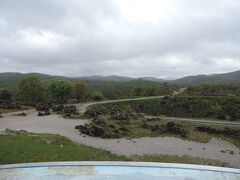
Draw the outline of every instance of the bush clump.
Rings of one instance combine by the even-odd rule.
[[[226,135],[231,137],[240,138],[240,131],[238,130],[226,127],[223,129],[219,129],[211,127],[205,126],[200,126],[195,129],[202,132],[206,132],[210,134]]]
[[[104,98],[103,94],[99,91],[96,91],[92,93],[91,96],[92,99],[95,100],[99,101],[103,99]]]
[[[90,124],[81,125],[74,127],[77,129],[81,132],[81,133],[86,134],[93,137],[110,138],[118,138],[122,137],[122,135],[128,130],[124,128],[119,128],[119,129],[114,126],[104,124],[104,126],[101,126],[94,123],[88,123]]]

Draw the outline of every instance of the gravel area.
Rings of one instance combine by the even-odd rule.
[[[84,135],[79,135],[79,131],[74,128],[77,125],[83,124],[89,121],[87,120],[76,120],[64,119],[60,116],[54,115],[39,117],[37,116],[37,112],[31,111],[26,111],[27,116],[23,117],[18,116],[14,116],[14,113],[8,114],[1,118],[0,119],[0,131],[1,131],[7,128],[14,130],[25,130],[29,132],[39,133],[43,133],[58,134],[66,137],[75,142],[98,148],[104,149],[116,154],[130,156],[135,154],[139,155],[150,154],[175,155],[188,155],[193,157],[197,157],[217,160],[229,163],[233,167],[240,168],[240,150],[236,146],[229,142],[223,141],[224,140],[213,139],[207,143],[201,143],[190,141],[185,141],[178,138],[166,137],[148,137],[136,139],[128,140],[130,139],[104,139],[91,137]],[[85,110],[86,105],[80,107]],[[234,154],[230,154],[230,150],[234,152]]]

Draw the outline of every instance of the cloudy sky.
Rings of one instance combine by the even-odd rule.
[[[221,73],[240,69],[240,1],[236,0],[119,0],[23,0],[0,0],[0,72],[35,72],[71,76],[82,76],[99,74],[104,75],[119,75],[136,77],[145,76],[155,76],[161,78],[175,78],[187,75]]]

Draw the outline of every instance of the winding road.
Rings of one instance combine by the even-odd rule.
[[[218,139],[213,138],[207,143],[202,143],[191,141],[186,141],[178,138],[168,137],[147,137],[135,139],[127,139],[123,138],[119,139],[105,139],[92,137],[80,134],[78,130],[75,129],[75,126],[89,122],[89,119],[74,120],[68,119],[63,119],[62,116],[57,115],[41,116],[42,117],[37,116],[37,112],[33,110],[23,111],[28,114],[25,117],[13,115],[16,113],[3,114],[4,118],[0,118],[0,131],[6,130],[6,128],[14,130],[25,130],[29,132],[40,133],[58,134],[64,136],[77,143],[86,145],[106,150],[116,154],[128,156],[135,155],[155,154],[166,155],[180,155],[178,156],[186,155],[194,157],[217,160],[228,163],[233,167],[240,168],[240,149],[230,142],[228,142]],[[108,103],[123,101],[150,99],[158,98],[162,98],[162,96],[155,97],[147,97],[132,99],[115,100],[98,102],[82,103],[77,105],[79,112],[84,113],[89,105]],[[197,121],[191,119],[191,123]],[[233,155],[230,151],[234,152]]]

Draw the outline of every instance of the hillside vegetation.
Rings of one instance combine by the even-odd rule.
[[[240,70],[232,72],[221,74],[207,75],[203,75],[189,76],[172,81],[171,83],[181,85],[199,85],[207,83],[214,84],[226,84],[231,83],[240,84]]]
[[[202,85],[200,86],[192,86],[187,88],[181,95],[198,96],[240,96],[240,85]]]
[[[149,115],[164,115],[174,117],[180,117],[203,118],[215,119],[228,120],[240,120],[240,98],[232,97],[207,97],[201,96],[203,97],[167,97],[159,99],[152,99],[146,100],[132,101],[113,103],[106,104],[106,108],[109,108],[115,105],[119,106],[121,108],[127,107],[132,108],[136,111],[145,113]],[[95,108],[94,106],[91,108]]]
[[[43,74],[33,73],[26,74],[14,73],[0,73],[0,90],[6,89],[10,91],[12,94],[17,95],[18,87],[20,83],[24,78],[32,76],[39,78],[46,90],[47,86],[48,88],[49,82],[53,79],[60,79],[58,78],[64,79],[74,84],[79,82],[83,82],[86,87],[86,91],[85,96],[90,97],[92,93],[97,92],[101,92],[106,99],[115,99],[135,97],[142,96],[150,96],[161,95],[172,94],[174,87],[172,86],[170,87],[165,84],[157,82],[142,79],[126,78],[128,77],[111,76],[105,77],[101,79],[101,76],[93,77],[72,78],[57,76],[52,76]]]
[[[134,78],[122,76],[117,76],[113,75],[109,76],[101,76],[97,75],[95,76],[73,77],[53,76],[45,74],[35,73],[29,73],[25,74],[19,73],[12,73],[8,72],[4,73],[0,73],[0,89],[4,89],[3,88],[14,91],[20,82],[22,80],[26,77],[29,76],[33,76],[37,77],[46,84],[50,79],[61,78],[68,80],[72,82],[84,81],[89,86],[102,84],[104,86],[105,84],[112,83],[116,83],[135,82],[139,80],[143,82],[147,82],[151,83],[155,85],[160,83],[169,82],[170,84],[183,86],[190,85],[200,85],[208,83],[209,84],[230,84],[228,83],[236,84],[240,84],[240,70],[238,71],[228,73],[211,75],[205,75],[189,76],[174,80],[170,81],[165,80],[156,78],[157,77],[148,77]]]

